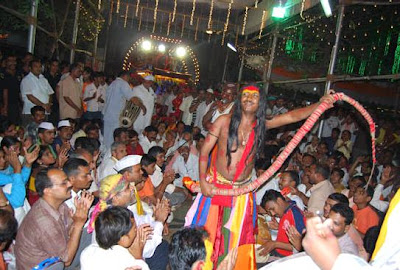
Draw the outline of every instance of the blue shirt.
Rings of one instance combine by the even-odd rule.
[[[3,186],[7,184],[12,184],[11,193],[4,193],[11,205],[15,209],[24,206],[24,201],[26,197],[26,184],[29,179],[31,172],[31,168],[25,167],[22,168],[21,173],[14,173],[14,169],[10,166],[4,170],[0,171],[0,186]]]

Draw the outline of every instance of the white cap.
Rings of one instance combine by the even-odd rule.
[[[53,124],[49,122],[43,122],[37,127],[40,128],[48,130],[54,130],[55,128]]]
[[[214,94],[214,93],[213,89],[210,88],[205,91],[212,94]]]
[[[71,125],[69,121],[70,120],[62,120],[58,122],[58,128],[65,127],[71,127]]]
[[[148,75],[143,78],[148,81],[153,81],[154,82],[155,81],[155,77],[151,75]]]
[[[140,162],[142,158],[142,156],[138,155],[128,155],[116,162],[115,166],[114,164],[114,169],[118,172],[126,168],[134,166],[138,164],[140,164]]]

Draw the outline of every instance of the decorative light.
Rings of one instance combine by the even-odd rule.
[[[174,5],[172,17],[172,22],[176,21],[175,20],[176,11],[177,5],[177,0],[174,0]]]
[[[213,12],[214,0],[211,0],[210,10],[209,15],[207,29],[212,29],[212,16]],[[211,33],[212,35],[212,30]],[[207,34],[207,31],[206,32]]]
[[[272,17],[280,19],[284,18],[286,13],[286,8],[281,6],[277,7],[273,7],[272,16]]]
[[[157,12],[158,8],[159,0],[155,0],[155,5],[153,17],[154,22],[153,25],[152,33],[156,32],[155,31],[157,19]]]
[[[168,18],[167,34],[168,37],[170,33],[171,19],[171,13],[169,13]]]
[[[329,2],[329,0],[320,0],[322,6],[326,17],[328,17],[332,16],[332,12]]]
[[[262,31],[264,27],[265,23],[266,16],[266,12],[264,9],[263,12],[261,22],[260,28],[259,32],[258,39],[261,39]]]
[[[237,50],[232,44],[228,42],[227,45],[227,47],[231,49],[232,51],[237,52]]]
[[[160,44],[159,46],[158,44],[158,50],[160,53],[164,53],[166,49],[165,45],[164,44]]]
[[[124,21],[124,28],[126,28],[128,15],[129,6],[130,5],[126,4],[125,16]]]
[[[242,29],[242,33],[240,34],[244,35],[245,33],[245,29],[247,21],[248,12],[248,8],[246,5],[245,10],[245,12],[243,20]]]
[[[141,45],[141,48],[145,51],[150,51],[152,47],[152,45],[150,41],[148,40],[144,40]]]
[[[186,54],[187,52],[185,48],[181,46],[177,48],[176,51],[176,55],[181,58],[183,58]]]
[[[190,25],[193,25],[193,19],[196,7],[196,0],[193,0],[192,9],[190,20]]]
[[[137,0],[136,7],[135,16],[138,17],[139,8],[140,2],[140,0]]]

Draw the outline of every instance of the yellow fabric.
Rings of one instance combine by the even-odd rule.
[[[205,262],[203,266],[202,270],[212,270],[213,268],[213,264],[211,260],[211,256],[213,251],[213,245],[209,239],[207,239],[204,241],[206,252],[206,257]]]
[[[386,215],[380,231],[378,239],[376,243],[375,249],[372,255],[371,260],[374,260],[375,257],[379,251],[386,239],[387,233],[388,222],[392,212],[400,201],[400,188],[392,200],[390,204]]]
[[[231,250],[235,247],[238,246],[239,242],[240,233],[243,220],[247,205],[247,200],[249,196],[246,193],[245,195],[241,195],[233,199],[237,200],[234,204],[235,206],[235,210],[233,210],[234,214],[232,218],[232,222],[230,227],[231,235],[229,245],[230,245],[229,250]]]
[[[29,180],[29,187],[28,187],[30,191],[36,192],[35,183],[35,177],[31,176]]]
[[[138,215],[144,215],[143,205],[142,204],[136,188],[137,187],[134,187],[134,191],[136,200],[136,204],[137,210]]]
[[[379,134],[379,135],[376,139],[376,144],[382,144],[386,133],[386,130],[383,128],[381,128]]]

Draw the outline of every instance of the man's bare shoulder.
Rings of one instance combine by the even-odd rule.
[[[231,115],[222,115],[218,117],[214,123],[216,125],[225,125],[230,123],[231,119]]]

